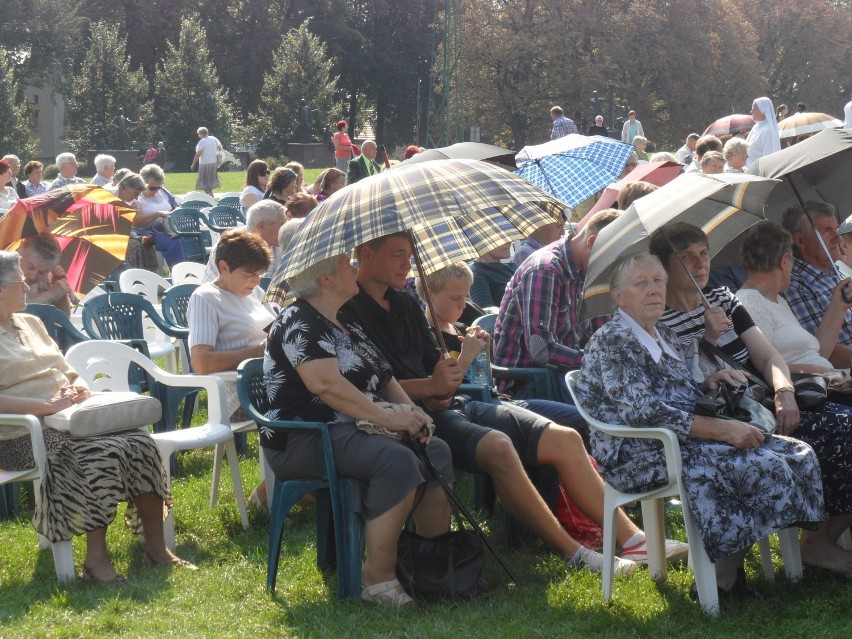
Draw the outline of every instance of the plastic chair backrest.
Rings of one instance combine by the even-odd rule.
[[[157,304],[159,300],[161,292],[171,287],[170,283],[159,275],[145,269],[131,268],[121,273],[119,277],[119,287],[121,292],[135,294],[142,296],[153,304]]]
[[[187,315],[189,300],[193,292],[198,288],[198,284],[190,283],[173,286],[164,293],[161,304],[164,319],[171,324],[180,327],[188,327],[187,320]]]
[[[200,233],[200,214],[198,210],[190,207],[181,206],[181,207],[173,210],[169,215],[169,224],[173,230],[179,233]]]
[[[73,345],[90,339],[88,336],[79,331],[65,314],[53,305],[37,304],[29,304],[23,312],[39,317],[51,338],[56,342],[63,354]]]
[[[241,211],[241,206],[239,200],[239,196],[228,196],[220,199],[218,205],[231,207],[237,210],[237,211]]]
[[[193,199],[181,203],[181,208],[189,208],[197,210],[212,207],[214,205],[209,202],[198,199]]]
[[[171,277],[173,285],[192,284],[201,284],[204,272],[206,267],[198,262],[191,262],[187,261],[176,264],[171,268]]]
[[[212,208],[206,212],[207,218],[212,229],[216,231],[221,232],[226,229],[233,228],[241,224],[245,224],[245,220],[239,210],[230,206],[224,205],[220,205]]]
[[[481,327],[484,330],[493,338],[494,334],[494,329],[496,324],[497,314],[487,314],[478,318],[473,322],[473,326]]]

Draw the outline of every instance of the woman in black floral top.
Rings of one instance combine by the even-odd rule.
[[[336,467],[339,475],[361,480],[360,513],[364,516],[367,557],[362,569],[362,599],[380,604],[407,605],[413,602],[395,577],[397,539],[412,507],[418,532],[427,538],[448,532],[450,507],[439,486],[426,480],[424,470],[407,444],[395,438],[365,433],[356,427],[355,420],[366,420],[394,432],[429,442],[429,455],[446,480],[453,482],[450,450],[443,441],[423,434],[430,418],[418,410],[390,412],[375,403],[381,401],[415,406],[393,377],[389,366],[356,323],[343,323],[336,318],[339,308],[357,292],[354,269],[345,255],[321,261],[288,281],[298,300],[279,315],[269,334],[264,364],[270,407],[267,416],[271,419],[329,422]],[[281,433],[262,428],[260,435],[270,465],[279,479],[319,477],[321,444],[316,433]]]

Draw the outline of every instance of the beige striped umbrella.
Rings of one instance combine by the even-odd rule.
[[[779,135],[781,139],[788,138],[794,138],[800,135],[811,134],[816,133],[824,129],[843,127],[842,121],[827,114],[816,112],[805,112],[801,113],[797,113],[782,120],[778,124]]]
[[[620,259],[648,250],[651,235],[658,229],[671,222],[685,222],[700,227],[707,234],[711,258],[735,238],[756,223],[765,219],[763,211],[766,199],[779,180],[732,173],[709,175],[687,172],[653,192],[637,200],[613,222],[600,232],[592,248],[585,281],[582,317],[587,318],[611,314],[615,308],[609,292],[609,279],[615,265]]]

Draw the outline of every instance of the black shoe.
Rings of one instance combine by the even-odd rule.
[[[733,585],[728,589],[718,588],[719,601],[724,600],[732,602],[743,600],[763,600],[763,595],[749,586],[745,574],[744,569],[739,568],[737,572],[737,576]],[[697,585],[693,582],[689,593],[691,600],[698,601]]]

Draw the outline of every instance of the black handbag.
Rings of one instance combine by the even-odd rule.
[[[799,374],[793,373],[792,377],[795,393],[795,397],[799,408],[803,410],[818,411],[822,410],[827,399],[828,389],[828,384],[826,378],[820,375],[806,374]]]
[[[461,600],[470,600],[489,592],[484,573],[484,543],[474,530],[465,529],[449,532],[434,538],[425,538],[411,531],[403,531],[398,542],[396,574],[401,584],[412,597],[418,600],[432,600],[445,598]]]
[[[439,483],[451,504],[457,509],[457,523],[460,529],[432,538],[425,538],[409,531],[403,531],[398,542],[397,577],[404,588],[412,597],[419,600],[448,598],[464,600],[474,598],[488,592],[483,570],[484,566],[484,548],[488,548],[512,580],[520,586],[520,582],[503,558],[484,533],[465,505],[438,472],[428,455],[423,444],[405,436],[406,441],[426,468],[427,472]],[[461,516],[467,521],[471,529],[464,528]]]
[[[758,428],[769,436],[777,429],[777,423],[773,414],[759,401],[749,394],[749,388],[744,385],[735,388],[723,383],[719,385],[719,389],[705,394],[695,405],[695,414],[723,419],[734,420],[748,423]]]

